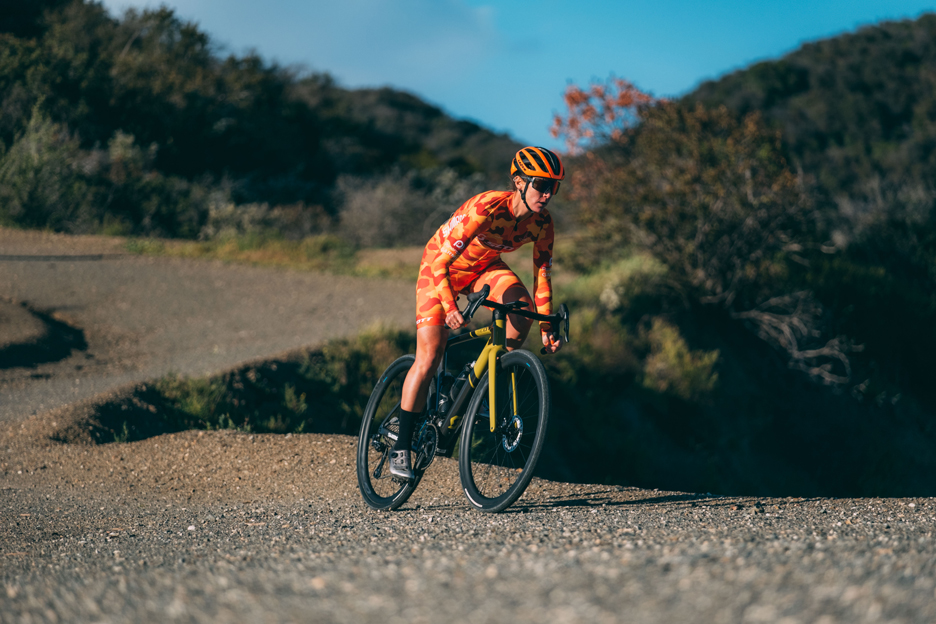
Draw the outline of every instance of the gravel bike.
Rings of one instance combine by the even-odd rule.
[[[398,437],[400,405],[404,378],[416,359],[412,354],[400,357],[383,372],[374,389],[363,414],[357,449],[357,472],[359,487],[365,502],[375,510],[393,510],[405,503],[436,456],[451,456],[457,452],[461,485],[470,504],[479,511],[499,512],[511,505],[522,495],[530,481],[543,445],[550,412],[550,392],[544,368],[534,354],[522,349],[506,351],[506,321],[508,313],[550,323],[569,340],[569,311],[563,303],[556,314],[544,315],[525,310],[526,302],[500,303],[488,300],[488,285],[468,297],[468,304],[463,316],[469,322],[481,304],[493,310],[492,325],[449,337],[443,360],[431,385],[426,407],[415,425],[411,448],[414,479],[408,482],[397,481],[389,473],[389,453]],[[448,372],[448,347],[479,338],[488,338],[476,361],[466,365],[457,377]]]

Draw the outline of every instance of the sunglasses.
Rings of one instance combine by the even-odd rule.
[[[554,196],[559,192],[560,181],[548,178],[537,177],[527,178],[534,189],[541,193],[549,193]]]

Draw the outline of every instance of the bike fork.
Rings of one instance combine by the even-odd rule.
[[[496,429],[497,418],[496,414],[497,408],[497,373],[499,366],[499,357],[506,352],[506,315],[502,310],[494,309],[494,322],[491,341],[485,348],[487,359],[487,364],[489,387],[489,404],[490,430],[493,434]],[[479,363],[483,360],[485,355],[483,351]]]

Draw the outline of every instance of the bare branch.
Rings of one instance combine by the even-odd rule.
[[[820,326],[824,312],[820,303],[807,291],[770,298],[752,310],[731,313],[731,317],[751,323],[758,336],[769,344],[785,353],[789,358],[788,366],[793,369],[803,371],[815,379],[829,385],[844,385],[850,381],[852,372],[851,365],[847,352],[859,350],[845,336],[837,336],[827,341],[823,346],[809,347],[805,344],[821,337],[822,333]],[[842,374],[832,371],[836,362]]]

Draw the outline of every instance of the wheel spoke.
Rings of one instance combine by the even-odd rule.
[[[463,445],[468,456],[460,464],[462,471],[462,482],[471,501],[482,510],[498,511],[509,505],[521,495],[531,477],[530,472],[535,464],[542,442],[546,414],[542,389],[546,383],[541,366],[536,362],[537,369],[532,370],[531,355],[514,352],[504,356],[503,379],[498,378],[498,384],[507,390],[497,398],[498,427],[494,433],[490,432],[485,406],[487,402],[479,399],[471,408],[472,427],[463,434]],[[487,396],[487,376],[477,390]],[[510,363],[510,358],[519,363]]]
[[[379,462],[376,467],[373,473],[373,477],[376,479],[380,479],[382,475],[382,470],[388,456],[388,452],[385,450],[381,455]]]
[[[397,507],[405,501],[409,494],[402,491],[408,488],[410,493],[414,486],[399,483],[393,480],[387,468],[388,457],[398,432],[398,417],[401,403],[403,382],[412,363],[412,355],[398,360],[381,375],[381,382],[377,384],[362,421],[358,444],[357,469],[360,490],[366,503],[372,507],[379,509],[389,509]]]

